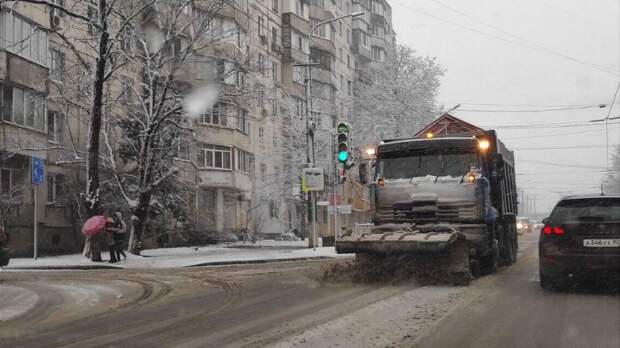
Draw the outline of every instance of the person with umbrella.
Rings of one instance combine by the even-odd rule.
[[[92,262],[102,262],[101,253],[102,239],[105,235],[106,229],[106,224],[107,220],[105,216],[101,215],[97,215],[88,219],[84,224],[82,229],[82,233],[87,239],[86,245],[90,247],[85,250],[85,254],[90,255]]]
[[[115,226],[115,222],[113,218],[107,218],[106,221],[105,231],[106,243],[107,243],[110,257],[109,263],[114,263],[118,262],[116,255],[116,245],[114,235]]]

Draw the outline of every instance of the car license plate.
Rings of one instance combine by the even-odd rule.
[[[585,239],[584,238],[583,243],[585,247],[620,247],[620,239]]]

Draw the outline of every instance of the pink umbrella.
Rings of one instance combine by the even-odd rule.
[[[106,222],[106,218],[101,215],[97,215],[99,216],[94,216],[88,219],[84,224],[82,230],[82,234],[86,236],[93,236],[101,232],[105,231]]]

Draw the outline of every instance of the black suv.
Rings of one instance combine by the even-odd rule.
[[[564,198],[557,203],[549,218],[543,220],[544,226],[540,233],[539,244],[539,260],[540,282],[543,289],[558,288],[565,286],[570,274],[575,275],[593,274],[595,271],[614,272],[620,271],[620,196],[574,196]]]

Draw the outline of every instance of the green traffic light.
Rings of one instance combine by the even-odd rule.
[[[338,154],[338,160],[341,162],[346,162],[348,158],[348,152],[346,151],[340,151]]]

